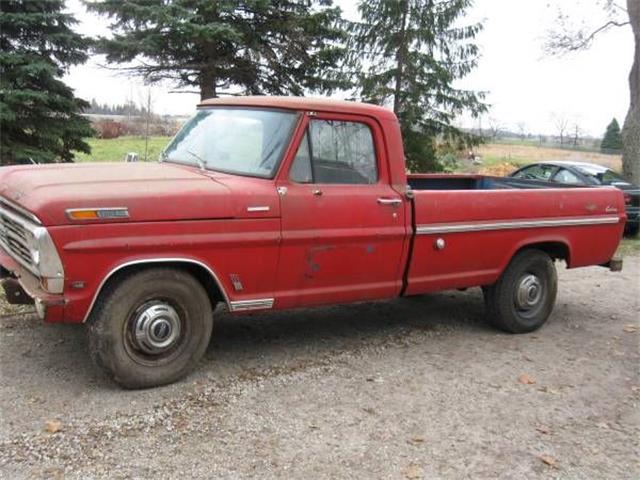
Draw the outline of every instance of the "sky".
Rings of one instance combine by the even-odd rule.
[[[482,51],[478,67],[460,83],[461,87],[485,92],[490,111],[479,121],[463,116],[457,121],[461,126],[488,128],[490,122],[515,131],[521,128],[532,134],[556,135],[558,119],[565,118],[572,127],[576,124],[584,135],[601,136],[610,120],[615,116],[622,125],[629,103],[628,75],[633,61],[633,37],[630,27],[612,29],[598,37],[590,49],[560,57],[549,57],[543,53],[545,33],[556,25],[558,7],[575,23],[596,27],[603,22],[604,14],[594,0],[477,0],[468,14],[468,21],[483,21],[484,29],[475,40]],[[76,95],[88,100],[95,98],[99,103],[119,104],[130,100],[142,104],[149,88],[139,79],[124,76],[106,68],[104,58],[94,55],[86,64],[71,68],[64,80],[76,91]],[[194,111],[200,95],[169,92],[175,88],[172,84],[150,87],[154,111],[160,114],[188,115]],[[108,20],[87,12],[79,0],[67,0],[67,8],[80,22],[75,29],[85,35],[109,35]],[[356,2],[352,0],[334,0],[343,10],[346,18],[357,19]],[[348,97],[339,93],[335,97]]]

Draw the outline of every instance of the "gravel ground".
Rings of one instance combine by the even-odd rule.
[[[220,312],[208,353],[196,372],[179,384],[145,391],[122,391],[96,371],[89,361],[82,327],[41,324],[32,314],[8,311],[0,319],[0,477],[5,478],[328,478],[640,478],[640,365],[639,339],[640,257],[626,259],[625,270],[620,275],[596,268],[566,271],[560,266],[560,290],[556,309],[547,326],[533,334],[516,336],[499,333],[484,324],[482,298],[478,289],[373,303],[291,312],[235,317]]]

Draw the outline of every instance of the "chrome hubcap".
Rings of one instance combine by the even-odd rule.
[[[174,308],[166,303],[157,301],[143,305],[136,313],[133,320],[133,340],[137,348],[147,354],[155,355],[160,354],[165,352],[175,345],[180,336],[181,327],[179,315]]]
[[[516,293],[516,306],[521,310],[530,310],[538,305],[543,296],[543,288],[542,283],[538,277],[532,274],[528,274],[521,279],[518,285]]]

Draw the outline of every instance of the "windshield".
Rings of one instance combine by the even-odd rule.
[[[618,174],[612,170],[605,168],[599,169],[580,166],[575,166],[580,172],[589,177],[589,179],[594,181],[598,184],[608,185],[615,184],[628,184],[625,179]]]
[[[297,117],[297,113],[262,109],[222,108],[209,108],[198,111],[182,128],[163,152],[160,160],[198,166],[202,168],[235,174],[270,178],[274,176],[290,137]]]

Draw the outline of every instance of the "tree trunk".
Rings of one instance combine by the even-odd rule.
[[[640,184],[640,0],[627,0],[627,6],[635,42],[635,49],[634,62],[629,77],[629,83],[631,96],[629,109],[622,132],[623,144],[623,174],[627,180],[637,185]]]
[[[394,112],[397,116],[400,112],[401,105],[400,101],[400,97],[402,90],[402,86],[405,58],[405,54],[407,49],[406,40],[406,33],[409,4],[408,0],[406,0],[401,3],[402,13],[401,28],[399,36],[399,43],[396,57],[397,67],[395,87],[394,90]]]
[[[204,100],[210,98],[217,98],[216,85],[216,76],[214,71],[209,69],[205,69],[200,72],[199,81],[201,100]]]

